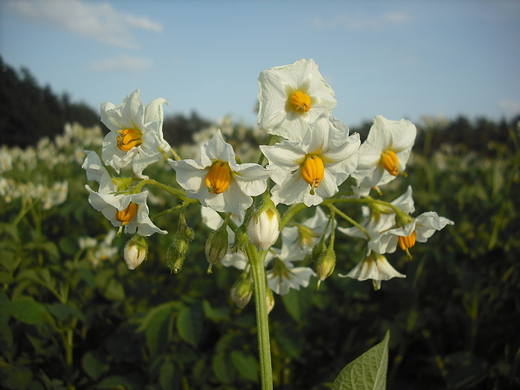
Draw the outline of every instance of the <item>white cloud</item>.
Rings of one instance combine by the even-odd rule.
[[[18,0],[9,2],[13,10],[22,16],[32,21],[48,26],[61,29],[67,32],[91,38],[108,44],[128,48],[139,48],[132,30],[139,29],[155,32],[162,32],[162,25],[146,18],[120,12],[107,3],[92,3],[79,0],[48,0],[32,1]]]
[[[396,12],[388,13],[379,16],[369,18],[359,15],[350,15],[340,14],[330,18],[316,18],[311,21],[311,25],[318,28],[325,29],[330,29],[339,28],[354,31],[375,30],[379,30],[392,25],[400,25],[408,23],[411,19],[410,15],[408,14]]]
[[[501,100],[499,104],[501,110],[504,115],[510,118],[520,114],[520,101]]]
[[[95,62],[91,64],[90,69],[98,72],[115,71],[138,72],[142,70],[147,69],[152,67],[152,61],[146,58],[131,56],[124,54],[120,54],[120,55],[110,58]]]

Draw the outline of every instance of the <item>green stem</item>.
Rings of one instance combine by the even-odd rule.
[[[305,204],[301,203],[290,206],[288,210],[286,211],[281,219],[280,228],[281,231],[289,221],[293,218],[295,214],[308,208]]]
[[[198,200],[191,199],[186,196],[184,192],[170,186],[163,184],[152,179],[143,180],[132,189],[133,192],[136,193],[140,192],[144,186],[148,184],[156,186],[160,188],[183,201],[187,203],[196,203]]]
[[[273,380],[271,356],[267,304],[266,277],[265,272],[264,259],[267,251],[258,252],[257,248],[253,244],[249,243],[246,248],[247,253],[251,267],[251,272],[253,277],[257,327],[259,351],[261,382],[261,390],[273,390]]]
[[[364,233],[367,238],[368,241],[372,240],[369,234],[364,227],[363,227],[350,217],[337,208],[333,205],[329,205],[330,209],[339,215],[346,220],[351,224],[360,230],[360,231]],[[336,229],[331,230],[334,232],[335,230]]]

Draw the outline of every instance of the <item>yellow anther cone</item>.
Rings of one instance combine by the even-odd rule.
[[[205,183],[210,193],[220,194],[225,191],[229,186],[231,179],[231,173],[228,162],[218,162],[213,164],[205,178]]]
[[[130,150],[134,147],[140,146],[142,143],[142,134],[140,131],[133,129],[126,129],[118,132],[117,141],[117,147],[121,150],[126,152]]]
[[[289,99],[289,102],[296,112],[303,113],[308,111],[311,107],[311,98],[306,94],[300,91],[295,91],[297,92],[293,93]]]
[[[116,211],[116,219],[121,222],[121,225],[124,226],[129,223],[132,219],[137,213],[138,209],[138,205],[132,202],[128,205],[128,207],[121,211],[117,210]]]

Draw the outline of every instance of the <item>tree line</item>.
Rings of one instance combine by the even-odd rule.
[[[46,136],[52,138],[57,134],[63,133],[64,124],[76,122],[86,127],[98,125],[108,131],[100,122],[99,113],[86,104],[72,102],[67,92],[57,96],[48,85],[41,87],[28,69],[23,67],[18,71],[6,64],[0,55],[0,144],[24,147],[36,144],[39,139]],[[509,129],[516,126],[520,119],[520,115],[511,120],[492,121],[483,117],[473,120],[460,116],[452,120],[430,120],[418,125],[418,134],[414,149],[427,155],[438,149],[441,144],[457,145],[464,151],[472,150],[485,154],[494,153],[493,147],[500,143],[512,147]],[[192,134],[210,125],[210,121],[201,117],[194,111],[188,116],[180,114],[166,116],[164,120],[164,138],[173,145],[192,142]],[[368,121],[351,128],[351,132],[358,131],[364,140],[372,123]]]

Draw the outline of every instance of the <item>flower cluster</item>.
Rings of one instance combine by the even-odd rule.
[[[144,106],[137,90],[116,106],[111,103],[101,103],[101,119],[110,131],[103,140],[101,159],[95,152],[87,151],[83,166],[89,179],[98,182],[97,191],[88,186],[90,204],[122,232],[137,233],[124,250],[125,259],[130,269],[134,269],[146,258],[147,244],[144,238],[155,233],[168,233],[155,225],[149,215],[145,185],[154,185],[178,198],[180,205],[161,214],[180,211],[178,227],[166,261],[174,273],[181,269],[187,246],[193,238],[192,230],[187,226],[184,212],[191,203],[201,204],[202,220],[212,231],[207,240],[205,251],[210,267],[218,263],[239,268],[243,272],[231,290],[236,305],[243,307],[250,299],[253,291],[252,262],[258,259],[267,267],[265,282],[271,291],[281,295],[309,285],[311,276],[317,276],[318,284],[333,273],[336,262],[334,243],[337,231],[353,237],[361,237],[367,240],[367,252],[363,259],[347,276],[361,280],[372,279],[377,290],[382,280],[403,276],[390,265],[384,255],[395,251],[398,246],[409,254],[415,242],[424,242],[436,231],[453,222],[430,211],[415,218],[410,215],[414,210],[411,189],[391,203],[373,198],[370,193],[399,176],[404,176],[416,135],[416,127],[409,120],[392,121],[377,114],[366,140],[362,144],[359,134],[350,134],[348,127],[332,115],[336,102],[332,88],[326,83],[313,60],[301,59],[295,63],[262,71],[259,78],[259,96],[258,131],[268,134],[267,143],[259,147],[262,154],[258,163],[242,162],[224,136],[230,134],[229,124],[225,124],[200,146],[200,151],[194,159],[181,159],[165,140],[162,132],[164,99],[159,98]],[[157,182],[142,174],[147,166],[164,158],[174,171],[178,187]],[[364,220],[358,224],[337,206],[361,203]],[[298,223],[294,216],[310,207],[315,207],[314,217]],[[109,173],[107,166],[119,174],[122,169],[131,168],[134,177],[118,177]],[[350,177],[354,183],[349,194],[340,192],[340,188]],[[337,217],[349,223],[351,227],[341,227]]]

